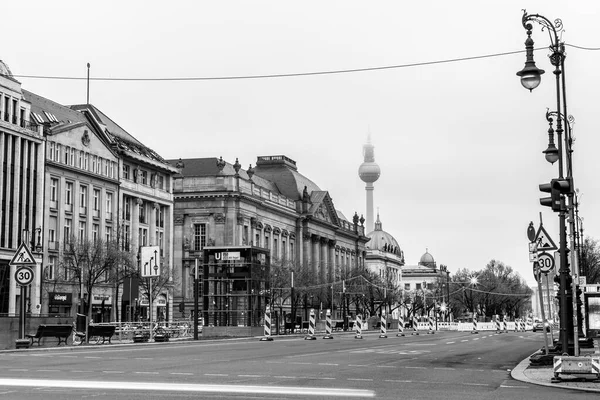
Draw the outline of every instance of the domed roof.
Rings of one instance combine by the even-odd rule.
[[[435,261],[433,257],[428,251],[426,248],[426,251],[422,256],[419,262],[420,265],[435,267]]]
[[[370,249],[390,252],[401,256],[402,252],[395,238],[390,234],[382,230],[382,225],[378,213],[377,220],[375,223],[375,230],[367,234],[367,235],[371,240],[367,243],[367,247]]]
[[[9,68],[8,65],[1,60],[0,61],[0,75],[4,75],[10,77],[14,76],[12,74],[12,73]]]

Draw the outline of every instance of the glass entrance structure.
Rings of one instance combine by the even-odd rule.
[[[261,326],[264,308],[268,302],[270,290],[269,284],[270,264],[270,253],[268,249],[251,246],[230,246],[228,247],[204,247],[203,252],[202,295],[202,308],[204,324],[208,326]]]

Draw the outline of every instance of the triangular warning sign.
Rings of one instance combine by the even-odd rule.
[[[534,242],[538,244],[537,247],[537,251],[539,252],[553,250],[559,250],[555,243],[551,238],[542,225],[541,224],[536,234],[535,240]]]
[[[21,243],[15,254],[9,264],[9,265],[13,266],[36,265],[36,262],[32,253],[25,243]]]

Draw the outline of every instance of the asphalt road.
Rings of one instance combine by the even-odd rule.
[[[392,331],[387,339],[378,339],[378,333],[363,334],[363,339],[355,339],[353,334],[337,334],[334,339],[305,340],[301,337],[276,337],[272,342],[262,342],[257,339],[224,340],[117,346],[75,347],[0,353],[0,399],[156,399],[223,398],[286,399],[313,398],[442,399],[527,399],[598,398],[593,394],[536,386],[513,380],[510,376],[511,369],[543,345],[541,333],[526,332],[497,334],[493,332],[441,332],[431,335],[423,333],[417,336],[396,337]]]

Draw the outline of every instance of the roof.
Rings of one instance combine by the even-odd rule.
[[[262,156],[258,158],[255,169],[255,176],[260,176],[274,183],[279,189],[283,195],[295,201],[301,199],[304,188],[306,185],[308,193],[312,196],[312,192],[320,192],[321,190],[315,183],[297,171],[294,161],[284,156]]]
[[[87,118],[83,114],[68,107],[31,92],[24,89],[22,90],[23,98],[31,104],[31,112],[36,114],[36,116],[30,118],[31,122],[40,123],[58,124],[81,123],[88,123]],[[56,116],[56,121],[51,118]]]

